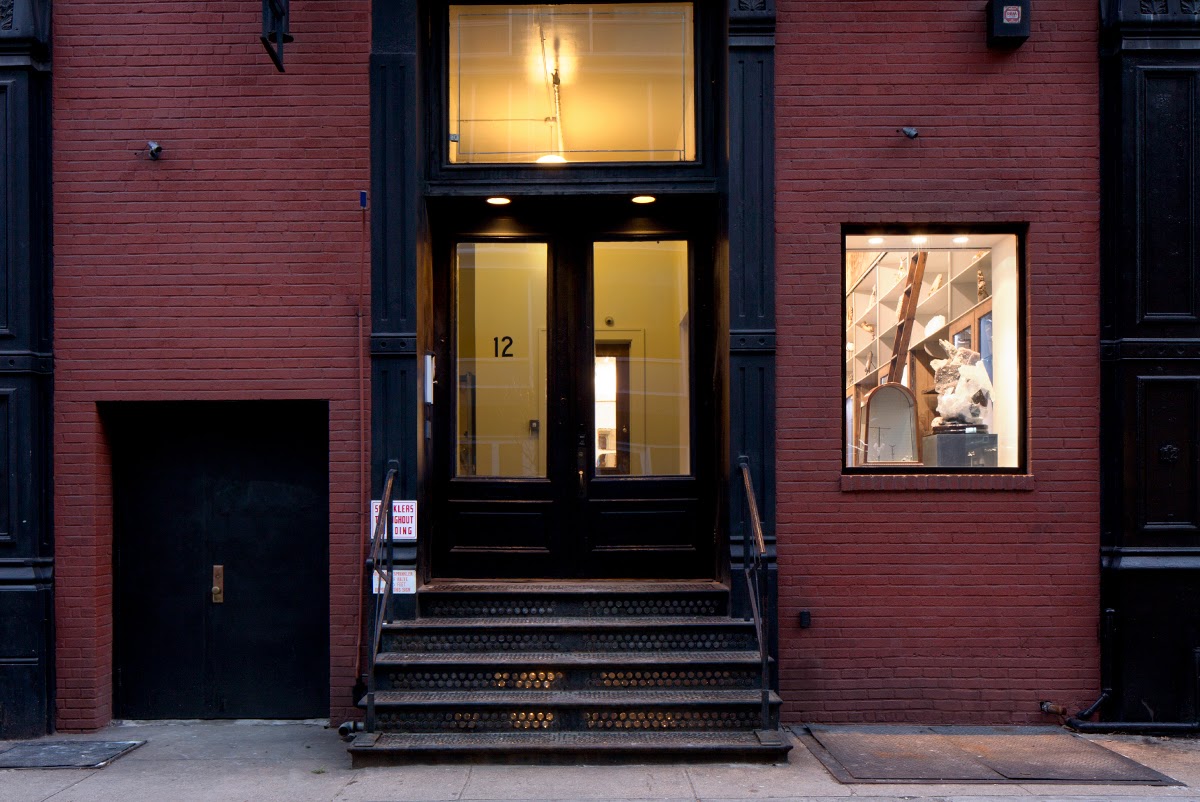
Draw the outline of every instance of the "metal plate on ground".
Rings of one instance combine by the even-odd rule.
[[[920,727],[885,725],[810,726],[794,730],[814,754],[839,781],[846,783],[945,783],[1042,783],[1171,785],[1180,783],[1132,760],[1066,731],[1039,727]]]
[[[0,747],[0,769],[69,768],[101,768],[145,743],[145,741],[73,741],[33,741],[17,743],[6,749]]]

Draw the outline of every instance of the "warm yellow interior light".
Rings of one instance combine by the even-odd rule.
[[[538,164],[558,164],[565,163],[566,159],[562,156],[557,154],[549,154],[539,157],[536,161]]]
[[[921,235],[919,235],[912,238],[911,242],[916,245],[921,245],[925,244],[928,240],[928,238]]]
[[[632,202],[638,204],[647,204],[655,202],[656,198],[654,196],[644,195],[640,195],[632,198]]]
[[[506,197],[491,197],[487,198],[487,203],[496,206],[502,206],[510,204],[511,200]]]

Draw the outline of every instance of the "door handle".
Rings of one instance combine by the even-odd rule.
[[[224,600],[224,565],[214,565],[212,572],[212,589],[211,587],[212,601],[215,604],[221,604]]]
[[[578,496],[581,500],[586,497],[586,481],[585,477],[587,453],[586,435],[581,433],[578,438],[577,453]]]

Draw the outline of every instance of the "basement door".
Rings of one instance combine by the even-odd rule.
[[[328,410],[325,402],[116,403],[103,409],[113,453],[115,572],[115,717],[135,719],[190,718],[320,718],[328,715]]]
[[[712,578],[714,570],[713,391],[698,392],[697,375],[713,376],[712,303],[703,290],[712,269],[699,258],[698,237],[683,230],[634,236],[574,231],[500,238],[450,236],[443,243],[435,290],[444,325],[433,416],[436,443],[433,576],[445,578]]]

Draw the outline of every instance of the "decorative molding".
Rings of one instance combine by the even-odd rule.
[[[376,333],[370,337],[370,353],[374,356],[384,355],[415,356],[417,339],[415,333],[398,333],[394,334]]]
[[[730,348],[731,352],[774,353],[776,346],[776,333],[772,330],[735,330],[730,332]]]
[[[1193,360],[1200,359],[1200,340],[1171,340],[1147,339],[1145,340],[1121,340],[1104,345],[1101,349],[1102,358],[1110,361],[1115,360]]]
[[[0,0],[0,30],[9,31],[13,29],[14,5],[14,0]]]
[[[1151,15],[1164,14],[1168,13],[1167,3],[1166,0],[1140,0],[1140,13]]]
[[[1167,465],[1174,465],[1179,461],[1181,450],[1179,447],[1173,444],[1167,444],[1160,447],[1158,450],[1159,461]]]

